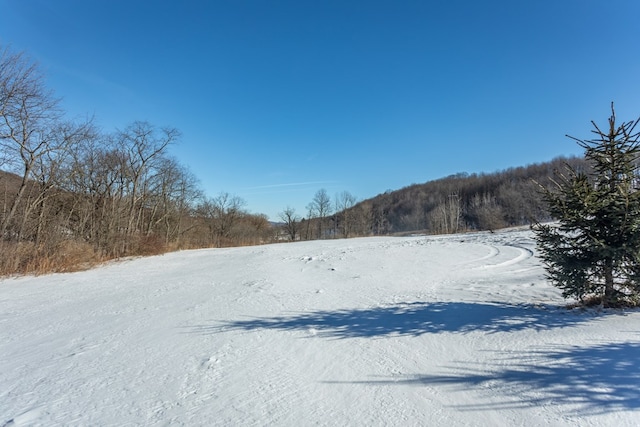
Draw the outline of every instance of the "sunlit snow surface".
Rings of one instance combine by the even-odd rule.
[[[547,283],[529,230],[515,230],[497,233],[479,233],[449,236],[385,237],[307,242],[240,248],[187,251],[114,263],[86,272],[0,280],[0,426],[44,425],[218,425],[222,426],[381,425],[503,425],[638,425],[640,418],[640,312],[566,310],[559,291]]]

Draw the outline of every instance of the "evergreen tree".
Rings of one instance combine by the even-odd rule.
[[[640,119],[617,125],[613,103],[607,131],[603,131],[593,122],[595,139],[583,140],[571,137],[585,150],[585,158],[593,168],[591,172],[577,171],[567,166],[567,174],[558,174],[555,187],[542,189],[552,216],[558,220],[558,225],[546,224],[535,224],[533,228],[541,255],[549,279],[562,290],[565,298],[576,298],[583,303],[597,301],[604,306],[639,305],[640,301],[640,191],[637,160],[640,154],[639,133],[634,130]]]

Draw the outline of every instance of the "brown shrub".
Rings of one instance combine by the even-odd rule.
[[[77,271],[87,269],[104,260],[102,256],[95,251],[92,245],[84,242],[79,242],[71,240],[60,241],[56,246],[54,252],[50,257],[52,263],[50,271],[63,272]]]

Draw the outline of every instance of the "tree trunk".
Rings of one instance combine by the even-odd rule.
[[[0,229],[0,237],[6,237],[5,235],[10,223],[15,215],[19,204],[23,196],[26,189],[28,183],[28,179],[31,172],[31,168],[30,165],[25,165],[20,186],[18,190],[12,203],[8,213],[3,220]]]
[[[613,275],[613,260],[610,258],[606,258],[605,261],[604,271],[605,287],[603,302],[603,306],[609,306],[609,303],[615,300],[614,276]]]

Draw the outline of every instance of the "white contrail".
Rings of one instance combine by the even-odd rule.
[[[249,187],[245,188],[248,190],[265,189],[275,188],[290,187],[303,186],[314,185],[331,184],[335,184],[337,181],[314,181],[310,182],[288,183],[279,184],[275,184],[259,186]]]

